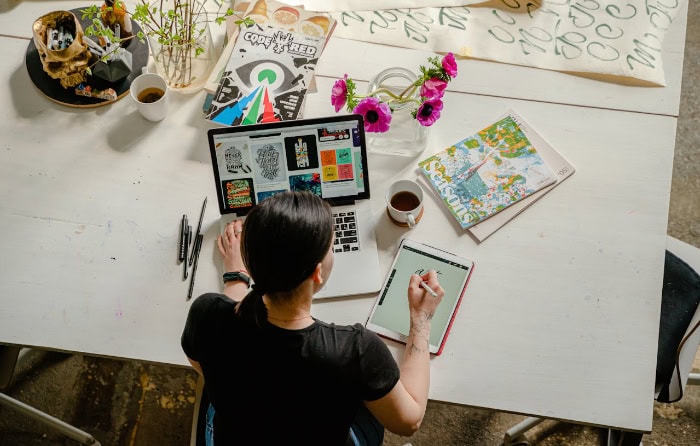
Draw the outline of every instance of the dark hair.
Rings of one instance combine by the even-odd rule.
[[[318,263],[323,260],[331,246],[333,234],[333,223],[330,205],[317,196],[308,192],[282,192],[264,200],[251,210],[244,222],[242,235],[241,250],[244,263],[254,282],[252,290],[238,307],[238,315],[260,326],[267,317],[267,311],[262,300],[263,294],[292,291],[313,273]]]

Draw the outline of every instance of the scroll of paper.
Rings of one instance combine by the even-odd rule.
[[[680,0],[633,0],[604,2],[597,0],[558,0],[537,2],[522,0],[496,0],[487,5],[412,9],[408,8],[368,11],[347,11],[331,13],[339,21],[334,35],[340,37],[439,52],[451,51],[461,56],[567,72],[595,74],[605,79],[611,76],[620,81],[638,80],[641,85],[665,85],[661,52],[664,37],[681,6]]]
[[[333,11],[350,11],[373,10],[380,10],[396,8],[415,8],[460,6],[484,3],[484,0],[304,0],[303,5],[306,10],[330,12]]]

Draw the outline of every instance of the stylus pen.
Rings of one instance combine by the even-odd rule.
[[[206,207],[208,197],[205,197],[204,201],[203,202],[199,220],[196,233],[194,234],[195,240],[195,245],[197,241],[197,236],[201,233],[201,229],[204,215]],[[192,265],[193,261],[194,254],[196,250],[197,249],[193,249],[191,256],[189,260],[189,264]]]
[[[203,234],[197,234],[195,241],[195,245],[196,247],[193,252],[194,260],[188,293],[186,300],[190,300],[192,296],[196,273],[198,262],[199,255],[203,239]]]
[[[203,235],[200,233],[195,236],[195,240],[192,247],[192,252],[189,259],[189,266],[192,266],[194,261],[196,257],[195,256],[199,254],[200,245],[203,238]]]
[[[430,294],[434,297],[438,297],[438,295],[434,290],[429,287],[425,281],[421,281],[420,284],[421,288],[422,287]]]

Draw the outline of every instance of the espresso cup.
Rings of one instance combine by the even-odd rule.
[[[167,102],[168,90],[167,83],[164,78],[157,74],[153,73],[144,73],[135,78],[132,82],[130,88],[130,93],[132,98],[136,104],[139,112],[144,118],[150,121],[159,121],[165,118],[167,110]]]
[[[423,212],[423,191],[419,184],[414,181],[406,180],[398,180],[388,187],[386,193],[387,211],[389,216],[393,222],[401,226],[415,227],[422,216]]]

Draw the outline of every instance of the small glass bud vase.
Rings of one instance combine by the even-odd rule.
[[[388,103],[392,111],[392,116],[389,130],[384,133],[367,132],[368,150],[373,153],[392,154],[406,156],[417,156],[425,149],[428,135],[428,128],[421,125],[412,115],[418,104],[413,101],[401,102],[382,92],[377,95],[380,100]],[[368,92],[384,88],[397,95],[405,92],[409,86],[417,80],[418,76],[410,70],[400,67],[393,67],[385,70],[376,75],[370,82]],[[416,88],[409,99],[420,100],[420,88]]]
[[[192,19],[191,33],[195,36],[192,40],[186,40],[182,43],[165,43],[157,36],[149,36],[149,43],[151,54],[154,60],[157,73],[165,78],[170,88],[183,93],[194,92],[202,89],[218,57],[216,50],[214,46],[206,13],[204,12]],[[199,6],[199,2],[193,2],[193,10],[198,11],[203,8]]]

